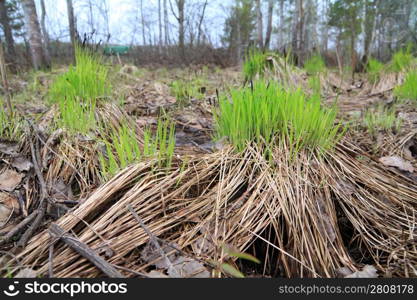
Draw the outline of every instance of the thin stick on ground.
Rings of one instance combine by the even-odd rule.
[[[28,216],[24,219],[11,230],[0,240],[0,246],[7,243],[8,242],[16,235],[18,234],[25,229],[25,227],[35,219],[39,212],[38,210],[35,210]]]
[[[17,247],[25,247],[28,241],[33,235],[37,229],[40,225],[45,215],[47,203],[43,202],[41,207],[36,210],[36,217],[35,219],[31,225],[25,232],[17,244]]]
[[[127,205],[128,209],[139,224],[148,235],[150,239],[150,242],[153,243],[158,250],[159,254],[164,258],[165,262],[169,268],[175,275],[175,277],[180,277],[177,271],[168,257],[160,245],[157,239],[146,226],[139,216],[138,215],[133,209],[131,205]]]
[[[40,185],[41,190],[41,194],[39,200],[39,205],[37,210],[38,212],[34,221],[27,231],[23,234],[17,245],[19,247],[24,247],[37,229],[40,225],[42,221],[46,211],[47,203],[44,201],[47,195],[46,185],[41,171],[39,167],[39,159],[40,155],[37,153],[32,139],[29,139],[29,142],[32,159],[34,169]]]
[[[60,227],[56,224],[51,224],[50,229],[49,227],[49,232],[53,237],[61,240],[71,248],[88,260],[104,273],[111,278],[124,278],[124,276],[119,272],[110,264],[97,254],[90,248],[85,244],[81,242],[73,236],[67,233]]]
[[[53,272],[53,266],[54,250],[54,243],[51,243],[49,247],[49,278],[53,278],[54,277]]]

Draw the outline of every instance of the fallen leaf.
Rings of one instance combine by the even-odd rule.
[[[404,149],[403,151],[405,158],[410,159],[408,160],[412,160],[416,158],[417,158],[417,144],[415,140],[410,140],[404,145]]]
[[[13,210],[1,204],[0,205],[0,227],[4,226],[10,218],[13,212]]]
[[[17,199],[8,193],[0,192],[0,226],[4,226],[5,224],[10,218],[14,212],[18,212],[19,210],[19,204]]]
[[[343,278],[352,274],[353,272],[347,267],[343,267],[336,269],[337,276],[340,278]]]
[[[16,278],[36,278],[38,276],[37,272],[32,269],[28,268],[25,268],[21,270],[13,277]]]
[[[210,278],[210,273],[203,264],[193,259],[180,256],[176,260],[172,262],[173,268],[168,268],[168,275],[172,278],[178,277],[181,278]]]
[[[1,204],[8,207],[8,208],[15,209],[19,209],[19,203],[17,198],[13,196],[8,193],[0,192],[0,204]]]
[[[30,170],[33,166],[32,162],[22,156],[17,156],[19,157],[14,158],[11,164],[11,165],[19,171],[21,172],[26,171],[26,172]]]
[[[162,95],[169,95],[170,91],[170,88],[166,85],[162,83],[158,82],[155,82],[154,84],[154,88],[156,92]]]
[[[148,243],[141,252],[141,259],[148,263],[152,263],[156,267],[159,269],[167,269],[170,267],[169,266],[166,261],[165,257],[161,257],[159,250],[153,243]],[[171,262],[175,260],[177,256],[176,252],[173,253],[173,248],[167,245],[161,247]],[[176,247],[179,246],[175,244],[172,246]]]
[[[50,190],[51,199],[52,198],[56,201],[61,201],[74,200],[74,198],[71,186],[67,184],[60,178],[59,179],[53,182],[48,185],[48,189]]]
[[[16,143],[4,141],[0,141],[0,152],[7,155],[18,155],[19,145]]]
[[[197,255],[211,253],[215,250],[215,246],[211,241],[206,238],[202,236],[198,238],[192,245],[193,252]]]
[[[414,169],[410,162],[408,162],[402,159],[401,157],[397,156],[391,156],[387,157],[383,157],[379,159],[380,162],[386,166],[392,167],[396,167],[400,169],[401,170],[406,171],[411,173],[415,170]]]
[[[345,276],[345,278],[378,278],[377,270],[374,266],[370,265],[365,265],[362,271],[357,271],[349,275]]]
[[[0,190],[11,192],[12,191],[20,184],[25,175],[23,174],[18,173],[15,171],[10,169],[6,169],[3,173],[0,174]]]
[[[412,123],[417,123],[417,113],[415,112],[406,113],[400,112],[398,115],[399,118],[409,122]]]

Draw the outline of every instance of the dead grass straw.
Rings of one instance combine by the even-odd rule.
[[[138,253],[149,241],[149,236],[126,208],[128,204],[143,221],[153,235],[178,246],[199,259],[221,261],[228,259],[222,248],[225,243],[243,252],[263,235],[266,229],[272,230],[274,238],[269,240],[262,237],[269,246],[279,251],[276,264],[282,266],[286,277],[335,277],[339,267],[347,267],[353,271],[362,266],[360,260],[352,256],[351,247],[355,244],[365,257],[369,255],[383,274],[403,277],[414,276],[417,254],[415,247],[416,200],[417,190],[412,182],[387,171],[376,164],[370,164],[357,159],[363,152],[344,140],[335,151],[324,159],[302,151],[296,160],[290,160],[284,147],[275,149],[273,155],[275,167],[262,157],[260,149],[249,145],[246,151],[237,154],[230,148],[192,160],[184,171],[174,169],[169,172],[155,170],[155,162],[151,161],[128,167],[98,189],[74,210],[56,222],[66,231],[74,233],[85,244],[100,253],[112,253],[107,261],[117,266],[127,267],[136,272],[145,272],[148,265],[139,261]],[[58,277],[96,277],[102,275],[93,265],[62,244],[56,244],[53,273]],[[41,275],[48,274],[48,245],[51,241],[46,231],[33,238],[19,257],[23,264],[33,267]],[[343,233],[345,229],[340,223],[340,215],[344,216],[354,233],[347,240]],[[266,260],[274,259],[265,252]],[[125,276],[133,276],[131,272],[125,272]]]

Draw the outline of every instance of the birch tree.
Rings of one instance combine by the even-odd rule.
[[[29,45],[32,59],[33,67],[37,70],[50,67],[50,63],[47,59],[44,49],[43,44],[43,38],[36,10],[36,6],[34,0],[21,0],[22,5],[25,17],[28,35]]]

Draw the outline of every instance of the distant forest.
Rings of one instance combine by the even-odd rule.
[[[33,65],[36,69],[50,65],[50,61],[68,62],[72,51],[69,42],[82,41],[98,45],[122,45],[130,47],[127,55],[137,64],[182,64],[211,63],[221,65],[233,65],[241,63],[248,48],[255,47],[272,50],[292,55],[300,66],[313,53],[320,52],[328,64],[350,66],[357,69],[371,57],[384,61],[389,60],[394,52],[409,45],[415,49],[417,38],[417,0],[234,0],[230,1],[186,0],[160,0],[156,1],[130,0],[121,1],[63,0],[58,1],[40,0],[0,0],[1,40],[6,50],[6,59],[9,64],[18,68]],[[115,10],[118,4],[123,5],[126,16]]]

